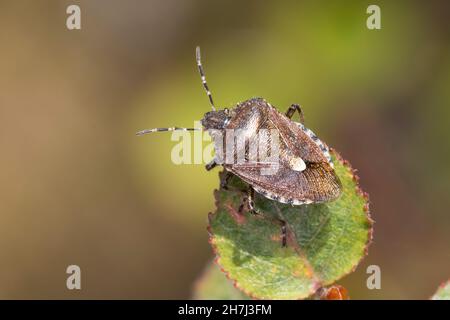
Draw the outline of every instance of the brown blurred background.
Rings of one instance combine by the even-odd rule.
[[[8,1],[0,1],[0,298],[190,298],[192,284],[212,254],[207,241],[206,214],[214,208],[212,191],[218,184],[217,170],[207,173],[202,165],[176,166],[170,160],[170,133],[136,138],[133,133],[142,128],[164,126],[190,126],[210,109],[195,68],[194,46],[201,45],[208,80],[218,106],[228,106],[253,96],[263,96],[283,111],[293,102],[303,105],[307,125],[357,167],[364,190],[370,193],[372,217],[376,220],[374,240],[367,257],[354,273],[339,281],[349,289],[351,298],[427,299],[450,274],[450,90],[450,9],[448,2],[394,1],[295,1],[121,1]],[[66,290],[66,266],[77,263],[82,269],[82,291]],[[365,268],[372,263],[382,267],[382,290],[367,290]],[[381,6],[382,30],[366,29],[366,8],[370,3]],[[71,4],[80,5],[82,30],[66,29],[66,7]]]

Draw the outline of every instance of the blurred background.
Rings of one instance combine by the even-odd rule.
[[[372,216],[376,222],[373,245],[357,270],[340,281],[354,299],[429,299],[439,284],[450,276],[450,106],[450,5],[444,1],[282,1],[179,0],[141,1],[98,0],[94,1],[2,1],[0,1],[0,298],[143,298],[190,298],[194,282],[212,256],[206,233],[207,213],[214,210],[212,191],[218,186],[218,170],[206,172],[203,165],[174,165],[169,157],[175,144],[166,133],[138,138],[133,133],[147,127],[190,126],[210,108],[197,73],[194,57],[195,45],[201,45],[207,77],[217,105],[223,108],[254,96],[262,96],[283,111],[292,103],[302,104],[307,125],[358,169],[363,189],[370,194]],[[66,267],[72,263],[82,267],[82,291],[66,289]],[[365,268],[372,263],[382,267],[382,290],[367,290]],[[66,29],[66,8],[73,3],[81,7],[81,30]],[[366,29],[367,6],[374,3],[380,6],[382,30]]]

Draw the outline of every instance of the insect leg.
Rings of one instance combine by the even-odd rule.
[[[245,207],[247,207],[249,211],[250,212],[255,215],[259,214],[260,213],[255,210],[254,205],[253,199],[254,193],[253,188],[249,187],[247,190],[243,190],[243,191],[245,194],[245,196],[243,197],[241,205],[239,207],[238,212],[242,214],[244,210]]]
[[[281,224],[281,231],[282,243],[282,247],[286,247],[287,245],[287,233],[286,222],[283,220],[279,219],[279,221]]]
[[[231,172],[225,170],[224,176],[221,179],[220,184],[220,188],[227,190],[228,190],[228,183],[231,177],[232,177],[232,173],[229,173]]]
[[[212,161],[207,164],[206,165],[205,167],[207,171],[209,171],[216,167],[217,165],[216,161],[213,159]]]
[[[239,213],[242,213],[245,206],[246,205],[251,213],[257,218],[266,219],[270,221],[279,225],[281,229],[281,238],[282,246],[285,247],[287,246],[287,230],[286,221],[282,220],[281,218],[275,217],[271,217],[261,214],[261,212],[255,208],[254,203],[254,189],[250,186],[247,192],[247,196],[244,199],[238,210]]]
[[[291,119],[295,112],[295,111],[299,111],[298,112],[300,116],[300,120],[303,125],[304,123],[304,117],[303,112],[301,108],[298,104],[292,104],[288,109],[286,113],[286,116],[290,119]]]
[[[196,59],[199,72],[201,77],[202,83],[209,99],[213,111],[215,111],[216,110],[214,104],[211,93],[207,84],[205,74],[202,65],[201,60],[200,47],[197,47],[196,50]]]
[[[250,212],[256,215],[256,214],[260,214],[259,211],[256,210],[254,204],[254,189],[251,187],[249,187],[247,195],[248,209],[249,207]]]

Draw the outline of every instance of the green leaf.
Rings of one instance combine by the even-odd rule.
[[[434,300],[450,300],[450,280],[448,280],[448,281],[444,283],[438,288],[437,292],[433,295],[431,299]]]
[[[269,200],[257,194],[255,196],[255,204],[262,216],[255,216],[249,213],[240,215],[236,212],[242,201],[242,193],[235,189],[246,189],[246,184],[236,177],[231,178],[228,190],[215,191],[217,210],[209,216],[210,241],[217,256],[216,260],[228,277],[235,282],[235,286],[251,297],[262,299],[303,299],[313,294],[318,288],[329,285],[354,270],[366,253],[372,234],[372,223],[368,211],[368,197],[359,189],[357,177],[349,164],[333,151],[332,154],[336,172],[343,184],[343,194],[336,200],[328,203],[298,206],[291,206]],[[281,226],[274,222],[277,217],[287,222],[288,236],[288,247],[281,247]]]
[[[249,299],[249,297],[234,287],[232,281],[226,278],[225,274],[212,262],[209,262],[199,279],[197,280],[195,285],[193,294],[193,298],[199,300],[240,300]]]

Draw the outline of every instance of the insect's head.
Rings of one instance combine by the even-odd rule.
[[[224,129],[230,120],[231,119],[229,110],[225,108],[225,109],[222,110],[212,111],[206,113],[201,121],[202,125],[206,130],[213,129],[220,130]]]

